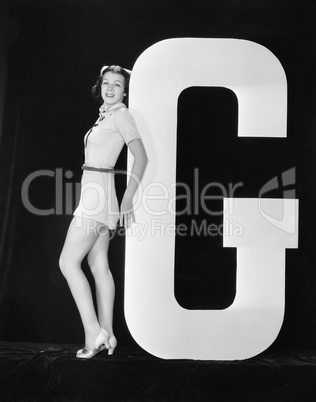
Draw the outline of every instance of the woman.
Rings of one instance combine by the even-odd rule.
[[[77,357],[83,359],[90,358],[107,347],[109,354],[113,354],[117,342],[113,332],[113,309],[115,288],[112,275],[109,269],[107,250],[109,245],[110,231],[115,229],[118,223],[128,228],[134,219],[133,206],[133,198],[146,166],[147,158],[145,150],[133,118],[123,102],[127,102],[129,80],[130,74],[124,69],[118,66],[106,66],[101,69],[100,75],[93,89],[93,93],[96,99],[101,101],[100,115],[96,123],[84,138],[85,148],[85,163],[83,167],[81,194],[80,201],[70,224],[60,259],[60,268],[67,281],[79,311],[84,329],[85,337],[85,347],[77,352]],[[131,175],[120,206],[118,207],[114,184],[114,166],[125,142],[134,157]],[[90,286],[81,268],[81,263],[86,254],[95,282],[98,315],[95,311]]]

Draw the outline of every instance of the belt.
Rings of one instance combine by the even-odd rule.
[[[122,170],[116,170],[108,168],[100,168],[96,167],[88,166],[84,164],[82,166],[82,170],[94,171],[104,173],[113,173],[111,174],[124,173],[125,175],[126,171]]]

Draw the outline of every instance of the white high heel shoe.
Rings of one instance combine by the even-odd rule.
[[[109,341],[109,336],[107,332],[103,329],[102,328],[96,340],[93,348],[89,349],[84,348],[77,351],[76,357],[82,359],[89,359],[93,357],[98,353],[105,349],[110,349],[111,345]]]

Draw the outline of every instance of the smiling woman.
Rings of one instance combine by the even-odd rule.
[[[104,66],[101,70],[96,82],[92,89],[92,93],[96,101],[103,103],[104,99],[102,95],[102,88],[104,80],[108,80],[106,74],[110,72],[114,75],[116,75],[118,80],[121,82],[123,81],[124,93],[123,97],[121,101],[127,106],[128,104],[129,83],[130,77],[130,70],[125,69],[119,66],[113,65],[109,66]]]
[[[117,342],[113,332],[114,281],[108,263],[108,251],[110,236],[110,231],[116,229],[118,222],[122,226],[129,227],[134,219],[133,197],[140,181],[147,163],[147,157],[134,118],[126,107],[129,81],[129,73],[119,66],[110,66],[101,68],[100,75],[93,89],[93,95],[101,104],[99,117],[94,125],[85,136],[85,160],[81,184],[81,193],[79,204],[74,213],[74,217],[70,225],[60,259],[60,267],[67,281],[79,311],[84,328],[85,336],[85,347],[77,352],[77,357],[83,359],[90,358],[102,350],[106,348],[109,354],[113,354]],[[115,165],[125,142],[134,156],[134,161],[128,184],[120,208],[117,200],[114,181]],[[86,255],[95,283],[97,306],[97,315],[95,310],[90,287],[87,279],[81,269],[81,263]]]
[[[109,71],[104,74],[102,83],[101,88],[101,95],[104,102],[104,106],[110,106],[118,102],[122,102],[125,94],[124,91],[124,78],[119,74],[114,73]]]

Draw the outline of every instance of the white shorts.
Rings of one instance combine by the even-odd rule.
[[[77,219],[78,224],[80,224],[80,218],[84,218],[96,221],[104,225],[113,231],[116,227],[119,219],[119,208],[116,193],[113,173],[90,171],[84,169],[81,182],[81,192],[79,204],[74,213],[74,215]]]

